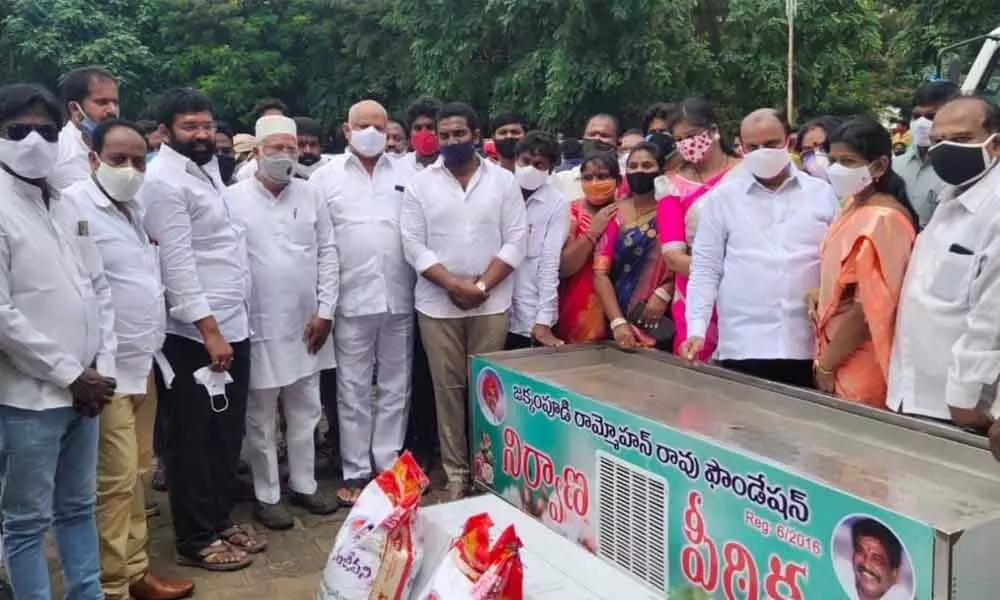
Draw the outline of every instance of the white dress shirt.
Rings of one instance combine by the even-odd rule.
[[[335,230],[340,272],[340,292],[338,302],[338,314],[351,317],[381,314],[412,314],[415,273],[404,256],[399,222],[405,187],[414,171],[406,164],[381,155],[371,176],[354,153],[348,152],[333,159],[310,177],[310,183],[323,198]]]
[[[231,343],[249,338],[247,303],[250,291],[250,278],[245,242],[233,226],[222,192],[226,188],[221,181],[215,158],[202,168],[164,143],[147,171],[145,181],[137,197],[145,212],[144,224],[150,238],[159,245],[162,278],[166,291],[168,312],[167,333],[202,342],[203,338],[194,323],[209,316],[214,316],[225,339]]]
[[[89,162],[90,149],[84,140],[82,132],[76,125],[68,121],[59,133],[59,150],[56,166],[52,174],[48,179],[49,183],[58,190],[65,189],[77,182],[90,177],[91,169]]]
[[[568,170],[554,173],[550,179],[549,183],[555,187],[569,202],[575,201],[583,196],[581,176],[581,167],[577,166]]]
[[[233,181],[237,182],[252,178],[256,173],[259,167],[256,157],[252,157],[241,165],[240,165],[234,174]]]
[[[509,331],[529,338],[534,325],[554,326],[558,316],[559,267],[562,248],[567,238],[570,221],[570,205],[562,194],[551,184],[545,184],[531,194],[526,203],[527,239],[525,259],[513,274],[514,288]]]
[[[478,167],[465,190],[440,159],[411,178],[405,194],[401,217],[401,227],[405,256],[417,273],[422,273],[435,264],[441,264],[452,274],[463,277],[477,277],[483,274],[492,260],[497,258],[516,270],[525,255],[526,211],[522,193],[512,173],[496,164],[480,159]],[[420,276],[415,287],[415,305],[419,312],[433,318],[456,318],[504,313],[510,307],[513,288],[513,277],[508,277],[493,289],[484,303],[473,310],[462,310],[452,303],[446,291]]]
[[[917,238],[901,292],[889,375],[887,405],[894,411],[950,420],[949,406],[972,409],[978,406],[988,409],[996,398],[997,381],[1000,376],[1000,168],[994,168],[987,176],[964,193],[958,194],[954,188],[946,188],[929,223]]]
[[[86,234],[86,224],[76,231],[68,231],[63,227],[72,217],[61,217],[65,207],[58,197],[51,198],[47,209],[41,190],[0,169],[0,333],[0,404],[28,410],[41,410],[73,406],[69,387],[93,363],[102,375],[114,377],[115,340],[111,293],[99,262],[84,256],[74,238],[77,233]]]
[[[90,243],[103,265],[105,276],[110,286],[115,319],[114,329],[117,339],[116,367],[117,393],[135,395],[145,394],[154,354],[162,348],[166,322],[166,310],[160,271],[158,247],[151,244],[142,224],[142,209],[134,200],[124,204],[132,219],[114,205],[90,176],[62,192],[62,201],[71,206],[75,214],[74,223],[86,223],[89,235],[78,239]]]
[[[321,196],[306,181],[293,179],[276,198],[256,177],[231,185],[225,193],[235,225],[245,233],[253,284],[250,303],[252,365],[250,389],[267,389],[287,386],[303,378],[334,366],[333,344],[329,340],[316,355],[309,354],[303,336],[309,321],[314,317],[333,320],[338,300],[338,260],[333,229]]]
[[[723,360],[764,359],[812,359],[814,355],[814,335],[804,298],[808,290],[818,287],[820,275],[819,249],[828,228],[839,212],[839,204],[830,184],[791,168],[789,178],[775,191],[766,188],[746,171],[733,173],[705,198],[693,247],[691,273],[688,289],[686,315],[689,337],[704,337],[714,306],[719,310],[719,337],[718,358]]]

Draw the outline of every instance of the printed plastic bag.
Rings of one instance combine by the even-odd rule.
[[[317,600],[406,600],[422,559],[422,540],[417,510],[423,491],[430,481],[407,451],[390,468],[379,475],[365,487],[337,535],[316,596]]]
[[[427,590],[418,596],[419,600],[523,600],[523,566],[518,552],[522,545],[512,524],[502,531],[491,549],[489,535],[493,523],[488,514],[483,513],[469,518],[461,536],[457,539],[432,578]]]

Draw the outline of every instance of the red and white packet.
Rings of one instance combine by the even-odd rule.
[[[523,546],[512,525],[504,529],[491,548],[489,536],[493,523],[487,513],[471,516],[467,521],[462,534],[454,543],[441,564],[435,572],[427,589],[417,596],[415,600],[523,600],[523,566],[518,551]]]
[[[407,600],[423,555],[421,523],[418,517],[418,507],[423,491],[430,481],[407,451],[389,469],[379,475],[365,487],[337,535],[316,596],[316,600]]]

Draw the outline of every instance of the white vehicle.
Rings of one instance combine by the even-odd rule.
[[[942,50],[939,55],[939,75],[950,76],[957,80],[961,74],[960,70],[956,72],[954,67],[961,69],[962,65],[954,63],[950,66],[948,74],[942,74],[940,67],[944,56],[968,45],[982,41],[983,44],[976,58],[968,69],[962,82],[962,93],[978,93],[990,99],[996,103],[1000,102],[1000,26],[990,33],[950,45]]]

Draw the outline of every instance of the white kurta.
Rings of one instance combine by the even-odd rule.
[[[314,316],[333,320],[338,294],[338,263],[333,230],[320,196],[303,180],[292,180],[276,198],[255,177],[230,186],[225,193],[235,226],[245,232],[252,282],[250,309],[252,364],[250,390],[283,387],[335,365],[333,345],[329,340],[316,355],[309,354],[304,338],[305,327]]]

